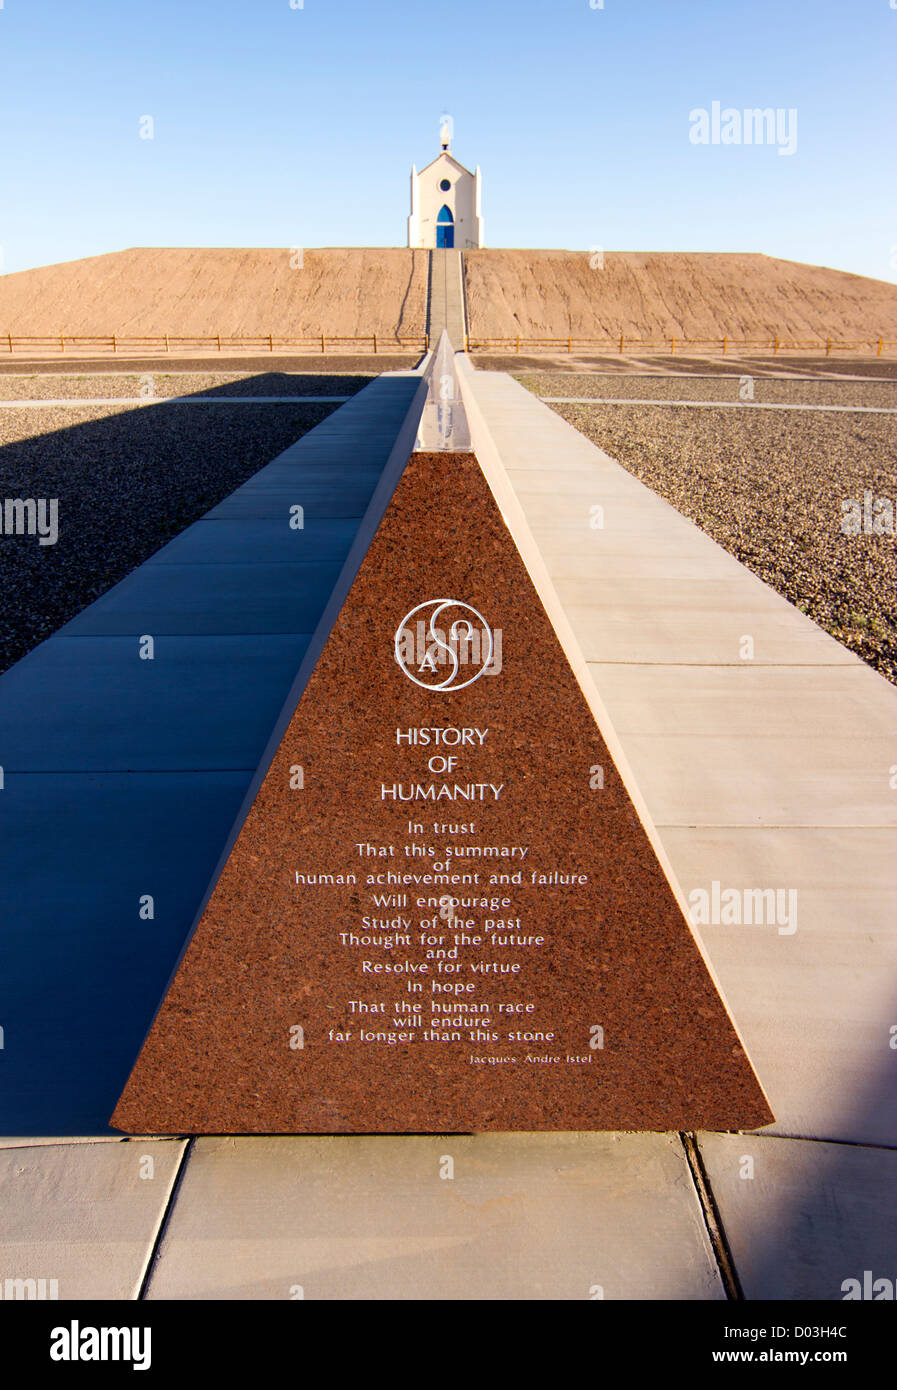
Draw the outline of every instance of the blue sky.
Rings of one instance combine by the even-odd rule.
[[[410,164],[425,165],[437,153],[439,116],[452,113],[457,158],[483,168],[486,244],[580,249],[759,251],[897,281],[897,184],[894,153],[897,127],[897,8],[885,0],[603,0],[477,0],[444,5],[406,0],[306,0],[302,9],[274,0],[0,0],[0,239],[6,271],[141,245],[285,246],[404,245]],[[797,111],[797,152],[781,156],[774,145],[692,144],[689,112],[718,102],[735,109],[770,107]],[[153,117],[154,139],[140,139],[140,117]]]

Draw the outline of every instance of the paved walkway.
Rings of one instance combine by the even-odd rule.
[[[896,1153],[897,893],[897,692],[509,377],[461,369],[462,393],[475,446],[549,610],[569,632],[610,740],[680,888],[771,887],[798,892],[796,927],[707,925],[698,929],[778,1118],[762,1135],[575,1134],[166,1140],[0,1141],[3,1277],[57,1278],[60,1297],[243,1298],[840,1298],[844,1279],[894,1275]],[[78,619],[0,680],[8,781],[0,799],[14,901],[27,928],[12,957],[14,992],[5,996],[7,1104],[34,1131],[63,1102],[86,1125],[121,1079],[120,1058],[164,986],[162,967],[143,979],[150,942],[179,940],[171,898],[199,900],[221,842],[307,640],[302,635],[338,566],[416,386],[405,377],[378,397],[370,386],[140,570]],[[288,505],[304,498],[319,524],[296,537],[283,522]],[[155,664],[140,663],[134,650],[139,629],[158,635]],[[93,1072],[104,1078],[89,1116],[74,1104]],[[355,462],[333,482],[334,429]],[[156,897],[155,921],[140,921],[136,903],[148,891]],[[271,567],[287,565],[292,583],[269,586]],[[48,1004],[32,1017],[37,980]]]
[[[637,786],[685,893],[703,886],[774,887],[798,891],[797,929],[710,925],[700,930],[778,1118],[777,1132],[822,1139],[897,1146],[897,1061],[889,1030],[897,1020],[897,792],[891,784],[897,753],[897,691],[545,405],[504,374],[477,372],[473,389],[481,422],[468,409],[475,449],[485,455],[484,428],[504,466]]]
[[[430,251],[430,275],[428,295],[428,337],[431,347],[435,348],[443,332],[447,332],[451,344],[457,349],[463,349],[466,341],[467,326],[463,274],[462,251],[453,249],[439,249]]]
[[[417,372],[379,377],[0,678],[0,880],[4,885],[4,924],[0,938],[1,1134],[102,1134],[164,989],[241,803],[388,461],[395,451],[403,463],[412,444],[426,390]]]

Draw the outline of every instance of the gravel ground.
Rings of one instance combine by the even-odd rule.
[[[741,374],[716,378],[653,376],[649,377],[618,374],[568,374],[540,373],[536,375],[518,374],[520,383],[539,396],[586,396],[601,399],[613,398],[671,400],[738,400],[742,378]],[[897,382],[873,382],[802,380],[761,377],[752,377],[755,402],[869,406],[897,409]]]
[[[51,375],[34,373],[25,375],[0,375],[0,400],[27,399],[141,398],[150,395],[160,398],[195,394],[225,396],[352,395],[375,379],[376,374],[341,376],[337,385],[333,376],[266,372],[249,374],[243,373],[148,372],[144,373]]]
[[[897,360],[893,357],[855,358],[847,355],[841,358],[831,357],[793,359],[789,366],[790,370],[806,370],[838,376],[873,376],[897,381]],[[756,365],[771,367],[777,362],[784,365],[786,359],[759,358],[754,359]]]
[[[477,369],[503,371],[512,373],[549,371],[560,374],[593,372],[624,374],[649,372],[682,376],[700,374],[725,376],[753,372],[759,375],[827,377],[870,377],[897,381],[897,359],[853,357],[841,361],[823,358],[771,356],[737,357],[710,356],[690,358],[660,354],[621,357],[611,353],[588,356],[583,354],[515,353],[472,352],[471,357]]]
[[[789,357],[781,354],[775,355],[755,354],[730,355],[724,359],[721,355],[693,358],[651,355],[632,360],[642,369],[662,370],[677,374],[707,373],[722,375],[756,372],[765,375],[788,375],[825,378],[852,377],[870,377],[897,381],[897,359],[859,357],[849,355],[840,360],[833,358],[815,358],[805,355]]]
[[[4,594],[0,621],[0,670],[5,669],[136,567],[335,409],[337,405],[198,405],[188,408],[165,404],[137,409],[54,409],[0,409],[0,498],[59,498],[59,540],[54,546],[40,546],[37,536],[0,534],[0,590]],[[355,385],[342,378],[329,378],[330,394],[349,394]]]
[[[897,504],[897,417],[699,410],[694,412],[647,407],[556,405],[555,410],[833,636],[897,684],[897,541],[893,535],[845,535],[841,528],[843,498],[863,499],[864,490]]]

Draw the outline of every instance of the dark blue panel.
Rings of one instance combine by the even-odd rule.
[[[0,1021],[6,1040],[0,1054],[0,1134],[102,1133],[207,888],[230,830],[416,392],[420,379],[410,376],[375,381],[242,487],[0,678],[0,885]],[[289,505],[305,506],[305,528],[289,528]],[[138,909],[143,893],[155,899],[154,920],[141,920]],[[154,660],[140,660],[138,636],[154,637]]]
[[[260,563],[217,565],[146,564],[62,629],[67,636],[126,634],[183,635],[229,635],[238,627],[253,635],[312,633],[342,569],[340,562],[320,562],[290,567]]]
[[[0,678],[0,766],[11,772],[154,771],[255,768],[309,642],[309,636],[161,636],[156,640],[154,660],[141,660],[136,637],[53,637]]]
[[[0,837],[4,868],[2,927],[0,934],[0,1015],[5,1045],[0,1054],[0,1134],[102,1134],[181,950],[251,777],[246,773],[84,775],[51,774],[10,777],[0,797]],[[154,898],[154,920],[140,920],[139,898],[148,894]]]

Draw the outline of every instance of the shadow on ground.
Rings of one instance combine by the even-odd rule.
[[[41,545],[36,536],[0,534],[0,588],[4,596],[0,622],[0,671],[10,666],[233,491],[290,444],[339,408],[337,404],[179,404],[164,402],[112,414],[102,406],[103,418],[84,421],[81,407],[0,412],[0,502],[8,498],[58,499],[59,539],[54,545]],[[301,376],[266,373],[196,393],[203,396],[317,394],[350,396],[369,384],[371,376]],[[79,422],[47,431],[47,425],[62,418]],[[32,427],[43,432],[16,438]]]
[[[35,492],[53,483],[66,503],[61,518],[80,516],[70,553],[57,555],[54,574],[67,586],[71,565],[79,565],[76,609],[117,578],[105,552],[127,533],[113,563],[125,573],[320,420],[318,429],[275,465],[274,475],[187,531],[177,552],[143,567],[92,613],[37,647],[0,677],[0,880],[4,885],[0,941],[0,1135],[102,1134],[136,1056],[375,487],[418,393],[419,378],[407,375],[374,379],[361,397],[336,406],[159,404],[28,440],[15,451],[32,470],[11,472],[12,445],[0,454],[6,477],[28,478]],[[305,527],[295,531],[283,524],[284,486],[305,503]],[[140,660],[138,636],[149,620],[156,645],[153,660]],[[279,394],[280,381],[254,378],[265,394]],[[43,603],[54,590],[34,584],[31,592]],[[111,515],[93,521],[103,495]],[[35,537],[16,537],[15,546],[35,546]],[[101,488],[94,463],[101,456]]]

